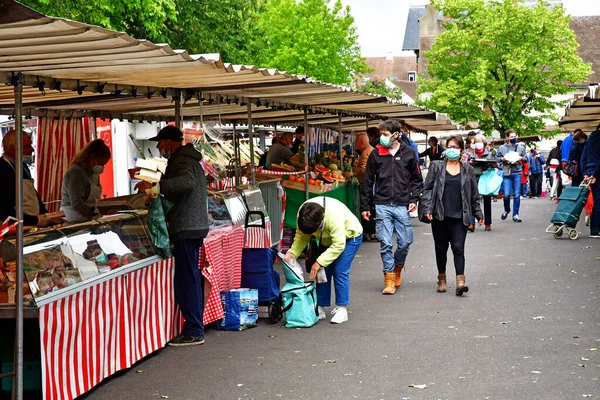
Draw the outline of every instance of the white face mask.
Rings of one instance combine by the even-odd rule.
[[[484,144],[482,142],[478,142],[476,143],[475,144],[475,149],[480,150],[484,148]]]
[[[476,144],[475,143],[471,143],[470,147],[472,148],[470,149],[476,149]]]
[[[25,164],[29,165],[33,164],[33,156],[31,155],[23,155],[22,158],[22,162]]]
[[[104,166],[102,165],[96,165],[91,168],[94,174],[99,175],[103,173],[104,171]]]

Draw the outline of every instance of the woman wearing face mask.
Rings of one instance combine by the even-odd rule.
[[[80,152],[76,154],[64,176],[61,191],[62,196],[60,209],[65,212],[65,218],[70,222],[75,222],[91,220],[96,211],[96,203],[100,200],[102,189],[100,183],[99,176],[103,171],[111,156],[111,152],[108,146],[100,139],[96,139],[84,147]]]
[[[497,163],[491,163],[480,161],[474,161],[477,160],[486,160],[495,161],[495,158],[489,150],[488,150],[485,138],[482,134],[479,134],[474,137],[470,152],[469,153],[469,161],[474,169],[476,178],[478,183],[481,175],[491,168],[495,167]],[[492,212],[491,208],[492,198],[491,196],[481,196],[483,200],[484,215],[485,223],[485,231],[491,231],[492,217]],[[473,217],[471,223],[468,228],[469,231],[474,232],[475,228],[475,217]]]
[[[438,282],[437,291],[441,293],[446,292],[446,268],[448,247],[451,246],[453,254],[456,274],[456,295],[461,296],[470,289],[465,283],[465,261],[464,252],[467,228],[471,223],[472,215],[476,218],[481,226],[484,221],[480,206],[479,195],[477,187],[477,180],[473,167],[467,163],[460,163],[461,154],[464,149],[464,143],[461,137],[453,136],[446,141],[445,160],[436,161],[432,162],[423,188],[422,197],[423,214],[430,220],[433,234],[438,272]]]

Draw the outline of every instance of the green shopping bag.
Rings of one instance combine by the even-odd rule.
[[[480,195],[485,196],[493,196],[498,195],[499,191],[503,181],[503,171],[493,168],[488,170],[480,176],[478,186],[478,190]]]
[[[158,196],[157,198],[151,198],[148,213],[148,224],[151,241],[157,252],[160,255],[164,258],[168,258],[172,256],[170,249],[170,241],[165,216],[173,206],[173,203],[169,201],[162,196]]]
[[[286,283],[281,291],[283,300],[283,310],[286,320],[285,328],[307,328],[315,325],[318,321],[318,314],[316,288],[314,282],[304,282],[303,277],[299,276],[292,268],[288,267],[284,260],[283,265],[283,269],[286,279]]]

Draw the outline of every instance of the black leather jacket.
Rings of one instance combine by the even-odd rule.
[[[423,214],[432,214],[435,219],[440,220],[444,220],[443,196],[445,184],[446,168],[446,160],[431,162],[424,185],[421,198]],[[483,214],[481,210],[477,180],[473,167],[467,164],[461,163],[461,187],[463,218],[463,223],[467,226],[471,224],[473,214],[477,220],[483,219]]]

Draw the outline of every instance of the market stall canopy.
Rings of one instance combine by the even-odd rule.
[[[216,53],[195,55],[171,47],[133,38],[124,33],[65,19],[45,16],[13,0],[0,0],[0,79],[9,85],[0,87],[0,113],[10,115],[14,112],[13,85],[18,78],[24,85],[24,111],[26,115],[81,117],[88,116],[134,120],[173,120],[175,112],[172,100],[180,95],[184,100],[183,118],[242,122],[247,119],[247,104],[252,103],[253,118],[257,123],[302,124],[305,108],[309,113],[309,125],[337,128],[340,114],[344,130],[365,130],[367,120],[399,119],[417,131],[456,129],[447,118],[423,107],[390,102],[384,97],[357,92],[347,87],[324,83],[278,70],[224,63]]]
[[[565,116],[559,121],[559,125],[563,130],[570,131],[577,129],[581,129],[585,132],[591,132],[597,129],[600,124],[600,92],[598,84],[594,84],[589,87],[588,91],[583,97],[576,99],[569,104],[565,111]]]

